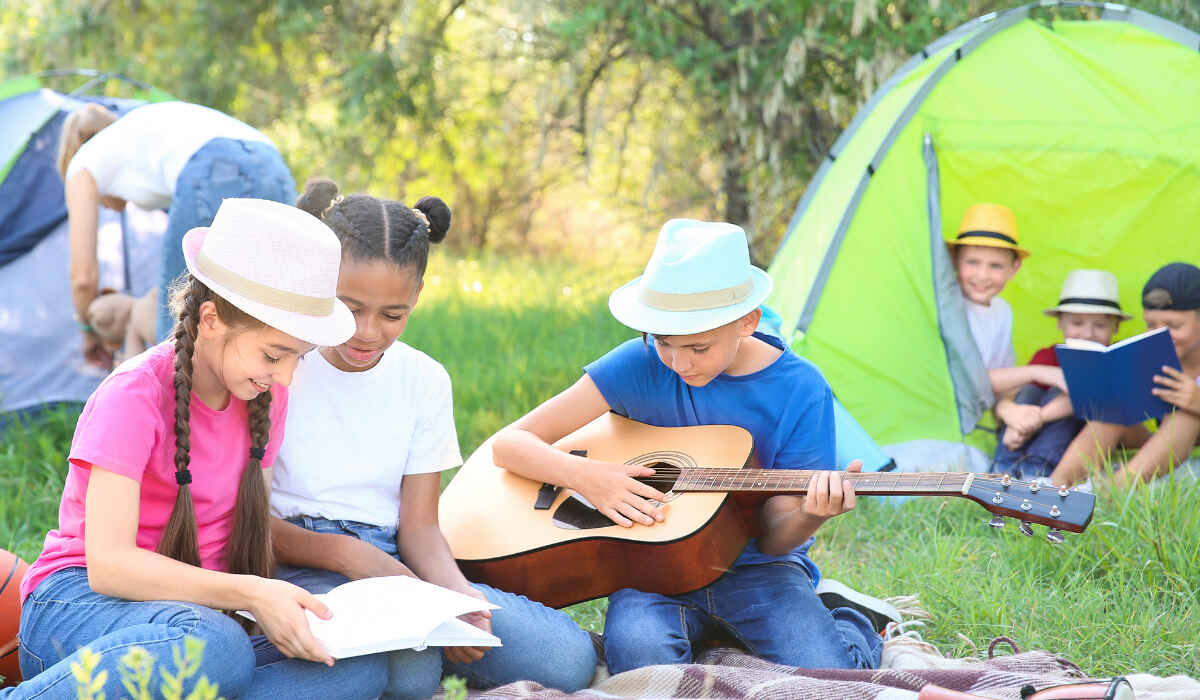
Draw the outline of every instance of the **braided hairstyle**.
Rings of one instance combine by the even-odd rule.
[[[449,231],[452,210],[438,197],[426,196],[418,200],[412,209],[397,201],[382,199],[363,194],[338,195],[338,187],[331,179],[315,178],[308,181],[297,202],[297,207],[321,219],[334,231],[341,243],[343,255],[356,262],[368,262],[381,259],[390,261],[400,268],[413,267],[418,282],[422,279],[427,264],[429,244],[441,242]]]
[[[176,500],[157,549],[159,553],[195,566],[200,566],[196,516],[190,488],[190,402],[192,387],[193,359],[198,331],[200,306],[207,301],[213,302],[221,322],[236,330],[249,330],[266,326],[262,322],[237,308],[190,275],[184,275],[171,289],[170,307],[177,319],[173,332],[175,349],[174,378],[175,408],[174,432],[176,451],[174,458],[178,488]],[[273,565],[269,534],[269,516],[268,495],[261,468],[261,461],[269,437],[271,392],[266,390],[248,403],[248,419],[251,442],[250,456],[242,473],[237,494],[233,527],[226,546],[227,567],[230,572],[270,577]]]

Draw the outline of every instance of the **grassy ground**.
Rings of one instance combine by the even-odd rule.
[[[812,555],[827,574],[877,596],[916,594],[933,617],[921,632],[946,653],[961,654],[981,650],[996,636],[1010,636],[1024,648],[1044,648],[1058,653],[1097,675],[1139,672],[1200,676],[1200,647],[1195,640],[1200,613],[1200,487],[1166,484],[1122,494],[1101,494],[1091,528],[1054,548],[1044,541],[1042,527],[1032,539],[1021,536],[1012,525],[998,532],[984,526],[987,513],[963,499],[915,499],[900,507],[867,498],[856,512],[834,519],[822,531]],[[606,309],[607,292],[637,273],[637,264],[580,267],[526,260],[464,260],[436,257],[431,262],[422,299],[404,340],[444,362],[455,381],[456,420],[465,455],[492,433],[578,377],[582,365],[633,334],[612,320]],[[35,432],[13,430],[0,446],[0,545],[30,561],[38,555],[44,532],[54,524],[72,423],[70,415],[53,418]],[[588,629],[601,630],[605,602],[595,601],[575,606],[570,612]]]

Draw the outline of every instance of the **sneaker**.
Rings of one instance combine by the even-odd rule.
[[[890,622],[901,623],[901,616],[896,607],[885,601],[855,590],[834,579],[822,577],[815,589],[822,602],[828,609],[849,608],[858,611],[867,617],[877,632],[882,633]]]

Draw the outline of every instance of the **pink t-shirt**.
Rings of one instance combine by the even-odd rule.
[[[48,575],[67,567],[86,566],[84,543],[85,498],[92,464],[140,482],[139,524],[135,543],[143,549],[155,551],[176,499],[173,378],[174,346],[168,340],[125,362],[104,380],[88,400],[77,423],[69,457],[69,466],[60,507],[58,529],[48,532],[41,556],[31,565],[21,585],[21,596],[24,600]],[[217,412],[191,394],[190,447],[191,491],[195,507],[202,567],[222,571],[225,565],[224,547],[232,526],[238,482],[247,460],[250,446],[247,403],[233,396],[225,409]],[[287,407],[287,388],[279,385],[272,386],[271,427],[262,465],[265,469],[273,463],[282,440]]]

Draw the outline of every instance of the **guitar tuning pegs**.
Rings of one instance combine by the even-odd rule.
[[[991,520],[986,523],[991,527],[998,529],[1005,527],[1005,518],[999,515],[995,515]]]
[[[1026,521],[1021,521],[1019,526],[1019,530],[1023,535],[1028,536],[1032,536],[1033,532],[1032,527],[1030,523]]]
[[[1047,533],[1047,541],[1055,545],[1062,543],[1065,537],[1060,529],[1056,528],[1050,528]]]

